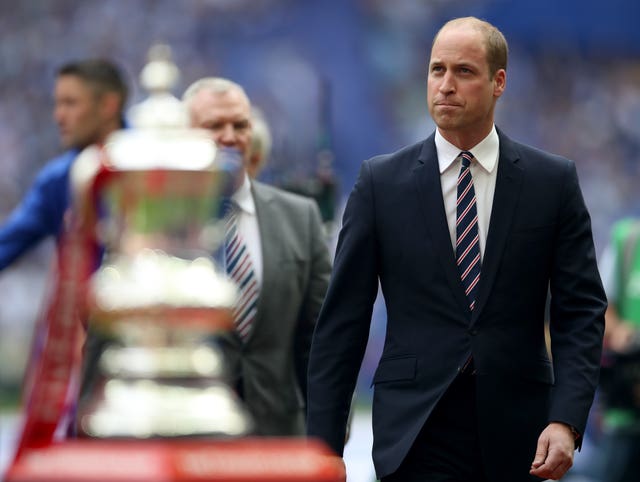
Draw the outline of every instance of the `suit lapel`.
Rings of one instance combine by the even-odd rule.
[[[277,244],[278,234],[277,217],[271,214],[273,196],[266,190],[262,189],[259,183],[252,181],[251,188],[254,199],[260,237],[260,241],[262,256],[262,279],[258,301],[257,313],[254,322],[256,324],[260,323],[265,311],[265,305],[268,301],[268,297],[263,296],[263,287],[271,285],[273,274],[277,268],[278,256],[274,256],[273,250],[271,248]],[[248,337],[249,342],[255,332],[255,326]]]
[[[467,306],[468,302],[464,293],[457,269],[446,217],[434,138],[434,134],[424,142],[420,156],[414,170],[414,184],[418,199],[418,205],[423,215],[427,228],[430,233],[438,257],[454,295],[461,306]]]
[[[500,141],[500,150],[496,183],[491,215],[484,256],[476,306],[472,319],[472,324],[477,319],[487,300],[497,273],[513,219],[520,191],[523,175],[523,171],[518,163],[519,157],[511,141],[498,130]]]

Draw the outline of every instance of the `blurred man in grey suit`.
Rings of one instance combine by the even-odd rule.
[[[243,293],[236,312],[237,331],[222,336],[221,343],[234,383],[255,421],[257,434],[272,436],[301,435],[305,433],[304,420],[306,400],[306,371],[311,337],[329,280],[331,265],[318,208],[312,200],[265,185],[250,178],[247,172],[251,151],[252,126],[250,101],[240,85],[223,78],[204,78],[189,86],[183,96],[193,126],[208,129],[219,147],[237,149],[242,155],[245,169],[243,180],[231,198],[237,218],[237,230],[243,241],[240,250],[250,254],[238,260],[238,265],[246,262],[251,266],[246,272],[253,271],[248,285],[255,286],[254,292]]]

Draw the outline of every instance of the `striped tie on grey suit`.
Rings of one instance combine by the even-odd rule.
[[[225,242],[224,246],[226,271],[238,287],[240,294],[238,301],[234,309],[234,319],[237,332],[242,340],[246,341],[251,331],[253,322],[256,317],[259,288],[252,261],[244,240],[238,229],[238,207],[233,201],[225,200],[226,205],[223,209],[227,212],[225,228]]]

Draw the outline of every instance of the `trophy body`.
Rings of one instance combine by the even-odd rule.
[[[251,429],[251,419],[228,384],[223,360],[216,347],[215,338],[220,332],[233,329],[232,309],[236,301],[237,289],[215,257],[224,238],[224,219],[220,201],[232,191],[240,173],[238,161],[232,152],[217,149],[205,133],[194,130],[164,127],[159,130],[147,128],[117,132],[100,152],[87,152],[74,169],[91,171],[97,162],[98,168],[90,186],[78,185],[76,190],[85,205],[94,205],[86,213],[86,219],[94,228],[95,237],[103,252],[99,267],[88,281],[86,313],[90,337],[99,337],[100,343],[87,343],[89,347],[98,346],[98,353],[86,353],[82,398],[77,417],[79,434],[102,438],[130,438],[205,436],[233,437],[247,435]]]

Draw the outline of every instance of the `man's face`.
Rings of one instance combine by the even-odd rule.
[[[103,128],[104,116],[99,96],[85,81],[75,75],[64,75],[59,77],[56,83],[54,95],[55,106],[54,111],[54,118],[59,128],[62,145],[66,148],[83,148],[89,145],[100,141]]]
[[[484,39],[480,32],[468,26],[460,25],[446,28],[439,34],[432,48],[427,85],[427,96],[429,112],[442,133],[472,134],[488,132],[493,124],[493,114],[496,100],[503,93],[507,74],[501,69],[490,79]]]
[[[251,111],[250,104],[247,98],[242,92],[235,89],[231,89],[223,93],[214,92],[204,89],[196,93],[189,103],[189,107],[192,126],[208,130],[218,146],[237,149],[242,155],[244,166],[248,164],[250,154],[251,136]]]

